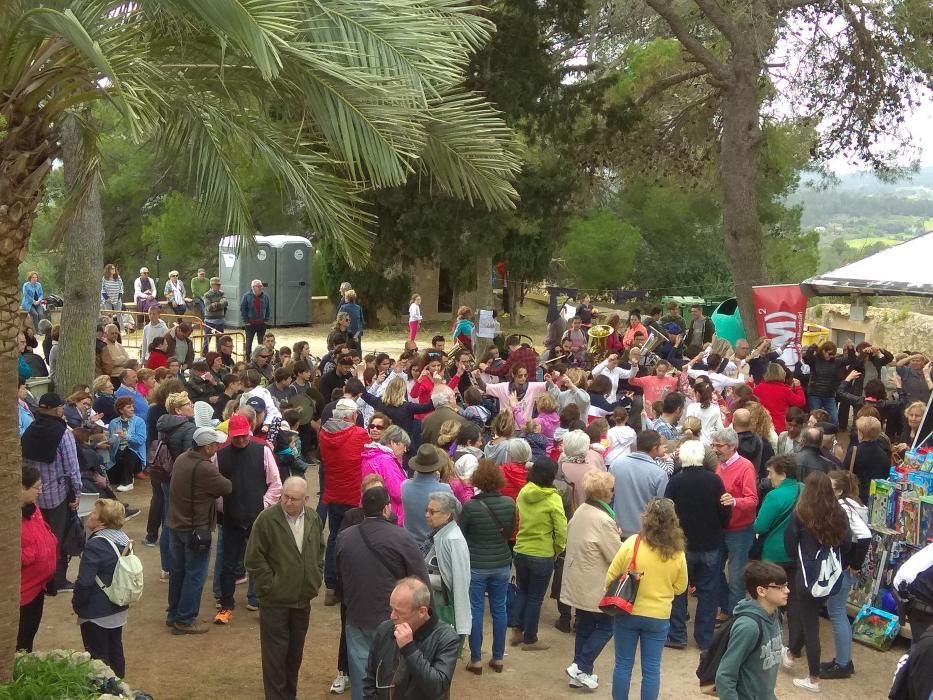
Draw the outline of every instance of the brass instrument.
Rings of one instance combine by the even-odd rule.
[[[593,361],[597,363],[608,357],[607,338],[613,331],[612,327],[608,325],[593,325],[588,330],[589,344],[587,349],[587,353]]]
[[[457,340],[447,354],[449,358],[453,358],[458,352],[467,348]],[[475,366],[476,362],[472,350],[467,350],[471,359],[466,364],[466,371],[471,373]],[[457,361],[452,359],[446,365],[448,374],[451,376],[457,371]]]

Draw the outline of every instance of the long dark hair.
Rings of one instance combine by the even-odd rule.
[[[807,530],[824,546],[840,546],[850,535],[848,518],[838,501],[833,490],[832,481],[827,474],[819,471],[810,473],[805,482],[805,487],[798,500],[796,514],[803,526]]]

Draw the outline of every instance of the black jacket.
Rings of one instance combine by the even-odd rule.
[[[470,556],[470,567],[480,569],[500,568],[510,566],[512,559],[509,541],[515,530],[516,512],[516,504],[511,498],[502,495],[497,491],[479,493],[463,505],[459,525],[469,548]],[[493,513],[505,531],[500,533],[500,525],[494,520]]]
[[[245,448],[237,448],[231,444],[218,451],[216,458],[220,474],[231,481],[232,487],[230,494],[224,497],[223,521],[226,526],[250,527],[264,508],[264,497],[268,488],[264,460],[265,446],[251,440]]]
[[[158,433],[164,433],[166,442],[172,457],[177,459],[179,455],[193,447],[193,436],[197,426],[192,418],[176,415],[167,414],[160,417],[156,424]]]
[[[363,699],[370,700],[448,700],[452,678],[458,659],[460,640],[453,627],[432,617],[416,631],[412,642],[400,649],[394,637],[394,623],[389,619],[379,625],[370,653],[363,685]]]
[[[812,396],[826,398],[835,397],[845,369],[854,358],[850,355],[837,356],[830,360],[824,359],[820,353],[816,351],[816,346],[812,346],[806,350],[802,360],[810,366],[811,370],[807,393]]]
[[[664,495],[673,501],[687,541],[687,550],[691,552],[704,552],[717,550],[722,543],[723,531],[728,525],[732,512],[732,506],[725,506],[720,503],[720,498],[725,492],[724,484],[718,475],[701,467],[686,467],[674,475],[668,483]]]
[[[366,518],[360,525],[352,526],[338,534],[335,550],[335,565],[337,573],[336,592],[346,606],[347,622],[360,629],[374,630],[390,616],[389,599],[397,580],[410,576],[416,576],[430,586],[430,581],[423,556],[414,539],[407,531],[380,518]],[[364,530],[372,549],[365,542],[361,534]]]
[[[856,449],[853,470],[859,480],[860,488],[860,500],[864,503],[868,503],[868,498],[870,482],[874,479],[887,479],[890,473],[891,457],[880,440],[863,441],[855,445],[850,445],[843,460],[843,468],[847,469],[852,459],[852,450]]]
[[[752,431],[737,432],[738,442],[737,451],[741,456],[749,460],[754,467],[757,475],[761,477],[762,465],[762,458],[763,442],[761,437]]]

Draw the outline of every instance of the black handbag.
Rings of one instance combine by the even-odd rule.
[[[627,571],[622,574],[610,583],[604,595],[599,602],[599,607],[602,612],[611,616],[616,616],[622,614],[631,614],[637,595],[642,573],[637,571],[637,554],[640,542],[640,535],[638,535],[635,542],[632,557]]]
[[[67,511],[67,516],[66,523],[60,546],[63,554],[67,556],[79,556],[82,554],[86,540],[86,530],[77,512],[69,507]]]

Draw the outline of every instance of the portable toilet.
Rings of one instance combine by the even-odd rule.
[[[310,290],[311,244],[306,238],[292,235],[256,235],[254,239],[254,245],[247,249],[238,236],[227,236],[221,239],[219,246],[219,261],[221,285],[228,302],[225,324],[229,327],[241,328],[243,324],[240,316],[239,307],[242,296],[250,290],[250,284],[253,279],[261,279],[270,301],[270,326],[310,324]]]
[[[263,241],[275,250],[275,272],[274,285],[271,290],[266,290],[272,300],[272,324],[276,326],[299,325],[309,325],[311,321],[311,310],[310,306],[311,284],[312,247],[310,241],[304,237],[293,235],[262,236]]]
[[[747,338],[744,327],[738,307],[737,299],[731,298],[720,303],[710,316],[715,326],[716,332],[716,336],[725,339],[734,347],[738,339],[743,338]]]

